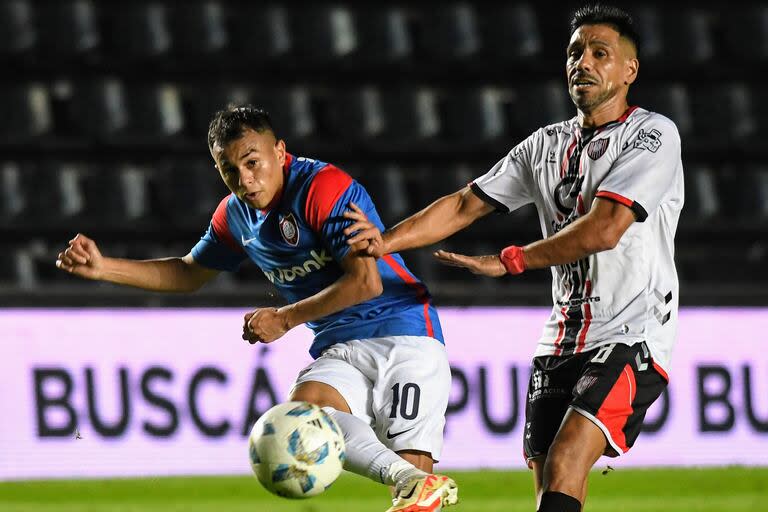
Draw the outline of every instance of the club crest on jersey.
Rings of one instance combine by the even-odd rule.
[[[656,129],[652,129],[646,132],[645,130],[641,129],[637,139],[634,143],[634,148],[646,149],[653,153],[657,152],[662,144],[661,140],[662,133]]]
[[[286,215],[280,215],[279,226],[281,234],[286,243],[294,247],[298,245],[299,237],[299,232],[298,225],[295,218],[291,212]]]
[[[587,153],[592,160],[596,160],[600,158],[606,151],[608,147],[609,143],[609,138],[603,138],[601,139],[595,140],[590,143],[587,148]]]

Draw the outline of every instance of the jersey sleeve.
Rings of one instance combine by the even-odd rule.
[[[658,208],[667,193],[672,190],[677,171],[680,167],[681,151],[681,142],[676,126],[672,121],[662,116],[656,116],[640,125],[638,129],[630,133],[627,141],[608,174],[599,185],[596,196],[616,201],[632,209],[638,222],[642,222]]]
[[[370,221],[383,231],[383,225],[368,193],[362,185],[355,181],[346,173],[332,165],[328,165],[316,175],[310,185],[307,197],[305,214],[307,222],[315,232],[319,234],[336,261],[340,261],[350,252],[350,246],[346,243],[347,237],[342,231],[353,223],[343,217],[343,213],[349,209],[349,204],[353,202],[362,209]]]
[[[470,186],[474,193],[486,202],[502,212],[510,212],[534,201],[533,191],[534,187],[531,161],[534,148],[535,133],[515,147],[512,151],[499,161],[484,175],[475,180]]]
[[[214,213],[208,229],[201,239],[191,250],[191,254],[195,262],[205,267],[217,270],[235,271],[246,257],[246,253],[231,233],[227,213],[227,206],[231,196],[227,196],[220,203]]]

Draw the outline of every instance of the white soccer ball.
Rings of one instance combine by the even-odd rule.
[[[252,470],[263,486],[276,495],[288,498],[306,498],[320,494],[334,482],[341,472],[345,456],[345,448],[342,431],[334,420],[318,406],[304,402],[287,402],[274,406],[262,415],[252,428],[249,439],[249,457]]]

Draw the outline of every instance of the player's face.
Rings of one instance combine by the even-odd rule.
[[[223,148],[217,145],[213,147],[212,154],[222,178],[230,190],[251,207],[261,209],[267,208],[283,186],[284,177],[283,170],[286,154],[284,141],[276,139],[270,131],[260,133],[247,128],[240,138],[233,141]]]
[[[566,68],[569,94],[577,108],[583,112],[590,113],[607,101],[618,96],[625,102],[629,85],[634,81],[637,75],[638,63],[633,45],[627,40],[620,37],[619,33],[610,25],[584,25],[578,28],[572,36],[567,49],[567,61]]]

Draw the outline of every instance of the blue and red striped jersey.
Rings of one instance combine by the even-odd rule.
[[[246,258],[250,258],[290,304],[312,296],[338,280],[344,274],[340,262],[350,251],[343,230],[352,223],[342,217],[350,202],[356,203],[383,232],[384,227],[373,203],[365,188],[343,171],[330,164],[312,159],[287,155],[284,168],[285,178],[282,194],[277,205],[269,210],[254,209],[232,194],[223,199],[216,210],[207,231],[191,251],[194,260],[205,267],[234,272]],[[426,286],[408,270],[399,254],[393,253],[380,258],[377,263],[383,286],[383,293],[378,297],[308,323],[316,335],[309,353],[316,359],[329,345],[350,340],[400,335],[430,336],[444,343],[439,319]]]

